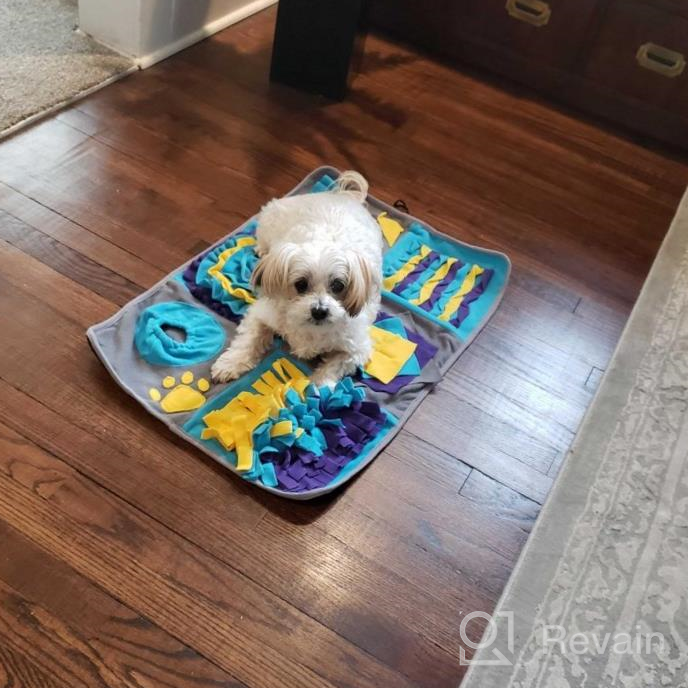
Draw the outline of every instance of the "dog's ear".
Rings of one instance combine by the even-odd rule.
[[[260,288],[262,293],[269,297],[277,296],[280,292],[285,294],[288,286],[290,267],[290,261],[293,251],[288,245],[284,245],[277,249],[270,251],[260,258],[253,271],[251,279],[254,288]]]
[[[346,193],[362,204],[366,201],[369,186],[367,180],[358,172],[352,170],[348,170],[341,173],[337,179],[332,190],[337,193]]]
[[[351,317],[355,317],[372,297],[375,290],[379,288],[379,282],[367,258],[357,253],[353,252],[347,256],[348,269],[347,289],[341,303]]]

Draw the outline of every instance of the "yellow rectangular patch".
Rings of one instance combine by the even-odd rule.
[[[399,373],[407,361],[415,352],[417,345],[393,333],[371,325],[369,330],[373,345],[373,353],[365,368],[365,372],[385,384],[391,382]]]

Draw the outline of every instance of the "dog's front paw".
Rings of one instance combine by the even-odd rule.
[[[228,382],[237,379],[252,368],[245,360],[240,359],[230,351],[224,353],[215,361],[211,367],[211,375],[213,382]]]
[[[311,382],[318,388],[326,386],[333,390],[339,380],[339,379],[326,372],[320,372],[316,370],[311,377]]]

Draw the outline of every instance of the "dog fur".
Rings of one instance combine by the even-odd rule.
[[[319,359],[312,381],[318,385],[332,385],[367,362],[371,354],[369,330],[379,309],[382,272],[382,239],[380,229],[364,206],[369,184],[357,172],[343,172],[334,189],[328,192],[291,196],[269,202],[259,214],[256,236],[259,261],[253,273],[253,280],[258,296],[239,325],[235,336],[229,347],[213,364],[211,371],[214,382],[225,382],[235,379],[254,368],[270,348],[275,333],[283,338],[294,355],[305,360]]]

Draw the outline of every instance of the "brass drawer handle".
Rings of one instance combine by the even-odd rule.
[[[686,63],[684,56],[679,52],[671,50],[660,45],[649,42],[640,46],[636,55],[636,59],[639,65],[647,69],[671,78],[679,76],[684,70]]]
[[[548,23],[551,16],[551,9],[548,3],[543,0],[507,0],[506,5],[506,10],[511,17],[538,27],[544,26]]]

